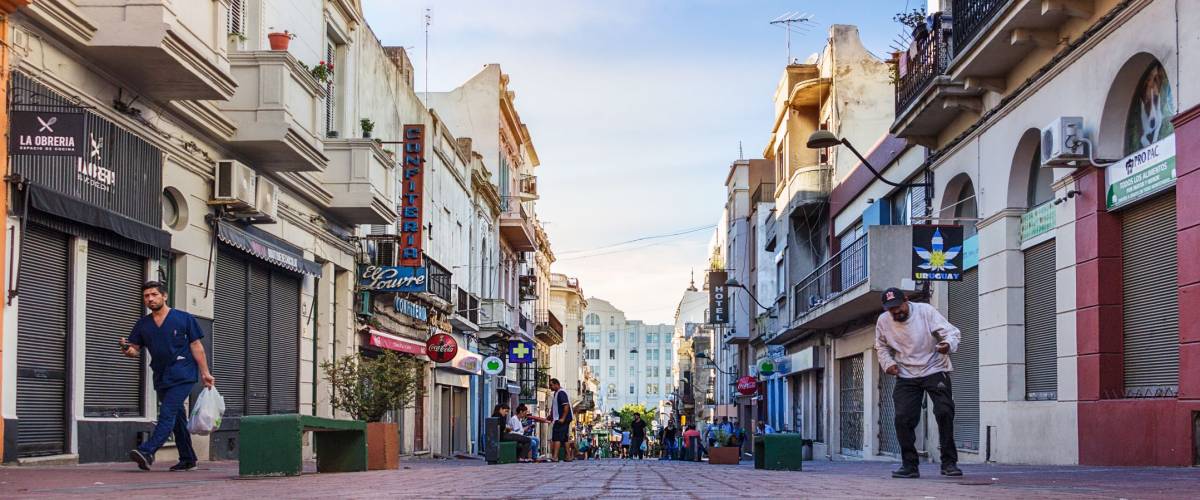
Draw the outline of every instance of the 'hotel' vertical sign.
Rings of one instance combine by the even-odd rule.
[[[400,256],[398,264],[402,266],[423,267],[423,214],[422,209],[423,199],[423,173],[425,160],[424,139],[425,126],[421,124],[404,126],[404,151],[402,169],[402,198],[400,204],[400,212],[399,244]]]
[[[709,271],[709,293],[710,297],[709,306],[709,323],[716,324],[728,324],[728,293],[726,284],[727,280],[727,271]]]

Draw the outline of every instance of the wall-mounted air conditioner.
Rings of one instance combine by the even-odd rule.
[[[1088,159],[1088,153],[1084,138],[1083,119],[1079,117],[1060,117],[1041,130],[1041,144],[1040,161],[1043,166],[1053,167],[1062,166],[1072,162],[1086,160]]]
[[[254,208],[256,213],[248,217],[255,222],[275,222],[277,219],[279,200],[279,188],[275,183],[259,176],[256,182],[256,192]]]
[[[233,209],[244,209],[254,206],[256,193],[256,176],[253,170],[248,166],[235,160],[218,160],[216,168],[213,195],[209,203],[213,205],[224,205]]]

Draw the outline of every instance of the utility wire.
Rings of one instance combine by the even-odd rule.
[[[554,252],[558,255],[592,252],[648,240],[666,238],[688,234],[696,232],[715,228],[716,224],[710,224],[700,227],[696,227],[671,233],[647,236],[637,238],[630,240],[588,249],[573,250]]]
[[[560,258],[556,259],[556,261],[567,261],[578,260],[620,253],[647,248],[673,242],[674,241],[658,241],[642,245],[626,248],[620,248],[604,252]],[[683,235],[687,233],[679,233]]]

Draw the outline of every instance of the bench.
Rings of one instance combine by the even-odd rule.
[[[755,469],[802,471],[804,441],[799,433],[777,433],[773,434],[759,435],[754,438],[754,455]]]
[[[509,464],[517,462],[518,443],[514,441],[502,441],[497,443],[497,459],[493,462],[488,462],[492,464]]]
[[[241,417],[238,434],[239,438],[239,475],[243,477],[298,476],[303,472],[302,440],[304,431],[313,431],[318,473],[367,471],[367,443],[365,422],[354,420],[342,420],[295,414],[279,414]]]

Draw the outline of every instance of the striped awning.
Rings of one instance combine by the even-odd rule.
[[[217,221],[217,236],[219,240],[228,245],[276,266],[298,273],[313,276],[320,276],[322,272],[320,264],[304,259],[302,250],[278,238],[252,226],[240,226],[224,221]]]

